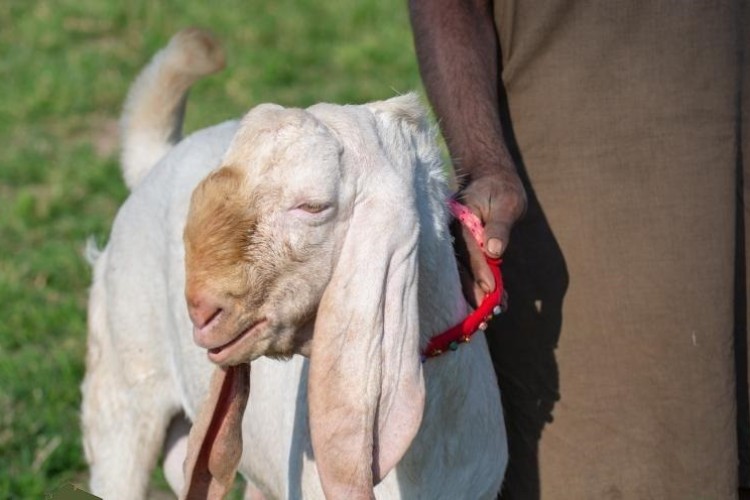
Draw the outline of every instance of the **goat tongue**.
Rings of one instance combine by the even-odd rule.
[[[181,499],[212,499],[223,498],[231,489],[241,456],[242,448],[241,422],[248,399],[250,386],[250,364],[242,364],[237,366],[217,367],[213,374],[207,399],[202,406],[189,434],[187,459],[184,466],[186,483]]]

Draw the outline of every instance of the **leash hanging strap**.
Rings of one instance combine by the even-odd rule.
[[[488,257],[484,255],[495,280],[495,289],[483,299],[480,305],[460,323],[440,334],[432,337],[422,354],[422,362],[428,358],[437,356],[451,350],[456,350],[460,343],[469,342],[472,336],[478,331],[483,331],[487,328],[488,322],[492,317],[501,314],[505,308],[505,299],[504,286],[500,269],[501,259]],[[480,220],[465,206],[454,199],[449,200],[449,206],[453,214],[470,232],[483,251],[484,249],[484,230]]]

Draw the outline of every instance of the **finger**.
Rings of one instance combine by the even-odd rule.
[[[471,234],[458,220],[454,220],[449,227],[454,238],[454,247],[456,254],[459,274],[463,293],[467,301],[472,307],[476,307],[495,287],[494,278],[491,271],[487,265],[482,251]]]
[[[472,308],[477,308],[482,302],[487,295],[487,293],[480,287],[475,283],[472,290],[473,303],[469,302]]]
[[[493,291],[495,287],[495,281],[491,271],[486,261],[484,253],[472,236],[469,230],[464,227],[463,232],[464,240],[468,254],[470,267],[476,284],[481,290],[483,294],[487,294]]]
[[[476,285],[469,269],[459,261],[458,264],[458,270],[462,288],[463,295],[472,308],[476,308],[478,303],[477,298],[477,290],[482,291]]]
[[[485,236],[485,248],[489,256],[495,258],[499,258],[504,252],[507,247],[509,239],[511,224],[503,221],[495,220],[491,220],[486,223],[484,228]]]

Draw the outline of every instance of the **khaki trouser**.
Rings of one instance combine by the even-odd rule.
[[[507,96],[506,127],[531,197],[526,218],[514,229],[504,266],[511,307],[488,334],[501,386],[510,442],[510,461],[503,497],[517,499],[718,499],[735,497],[738,484],[738,448],[735,382],[746,383],[748,373],[735,374],[734,333],[736,311],[740,345],[745,348],[744,302],[735,310],[735,277],[744,301],[744,243],[746,232],[735,223],[750,223],[750,215],[737,210],[741,166],[750,168],[742,153],[750,151],[747,97],[748,77],[742,75],[749,35],[741,1],[701,1],[606,2],[551,0],[536,2],[496,1],[495,13],[502,54],[502,79]],[[740,399],[740,421],[746,431],[747,392]],[[746,369],[745,350],[738,359]],[[739,448],[747,450],[746,434]]]

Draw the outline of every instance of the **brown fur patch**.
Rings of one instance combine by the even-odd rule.
[[[230,166],[225,166],[210,175],[197,187],[193,194],[184,235],[186,255],[186,268],[188,272],[188,289],[205,286],[209,282],[220,284],[222,291],[231,295],[240,295],[244,293],[245,278],[242,272],[246,249],[256,223],[250,207],[252,201],[241,195],[243,175],[236,169]]]

